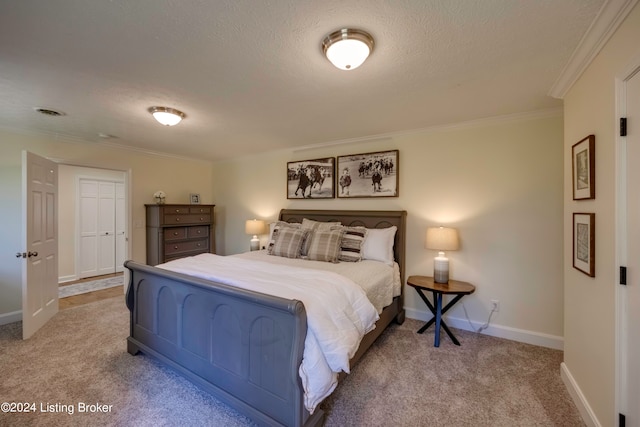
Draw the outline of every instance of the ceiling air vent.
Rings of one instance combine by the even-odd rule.
[[[35,107],[37,108],[34,108],[35,111],[45,115],[57,117],[67,115],[63,112],[47,108]]]

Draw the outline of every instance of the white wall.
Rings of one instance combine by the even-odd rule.
[[[200,193],[202,203],[213,203],[212,190],[212,164],[207,162],[154,155],[110,146],[106,144],[64,142],[51,137],[18,134],[0,129],[0,140],[2,144],[2,155],[0,159],[0,236],[2,243],[0,247],[0,297],[0,324],[4,315],[21,310],[21,261],[15,257],[15,253],[23,251],[21,232],[21,151],[27,150],[41,156],[56,159],[66,164],[127,171],[130,177],[131,232],[130,236],[132,247],[130,258],[140,262],[146,262],[145,213],[144,204],[154,203],[153,192],[162,189],[167,195],[167,203],[189,203],[189,193]]]
[[[576,382],[578,390],[584,397],[598,424],[605,426],[616,426],[617,412],[615,406],[616,347],[615,336],[616,315],[615,306],[616,273],[615,252],[615,213],[616,154],[615,79],[617,74],[625,70],[632,60],[640,55],[640,5],[635,7],[623,24],[568,93],[565,98],[564,185],[566,192],[564,207],[564,242],[565,326],[565,369]],[[573,201],[571,195],[571,146],[590,134],[594,134],[596,138],[595,152],[596,158],[596,200]],[[596,214],[595,238],[596,252],[595,277],[591,278],[574,269],[572,265],[572,212],[592,212]],[[638,183],[630,183],[631,188]]]
[[[447,224],[460,229],[462,250],[448,253],[451,262],[452,278],[468,281],[478,286],[476,293],[462,299],[472,319],[480,325],[487,320],[493,298],[501,301],[501,311],[492,318],[496,327],[490,333],[556,347],[562,347],[563,325],[562,243],[562,118],[556,114],[549,117],[532,117],[483,123],[395,136],[371,141],[297,151],[288,150],[214,163],[215,202],[218,206],[217,245],[219,254],[232,254],[248,250],[250,237],[244,234],[244,221],[253,218],[274,220],[281,208],[338,209],[405,209],[408,213],[407,246],[407,275],[428,275],[432,274],[435,252],[424,249],[424,236],[428,226]],[[399,149],[400,185],[398,198],[307,200],[287,200],[286,195],[286,162],[384,150]],[[407,289],[405,301],[408,315],[417,318],[430,318],[422,302],[412,289]],[[452,325],[469,329],[461,307],[451,309]]]

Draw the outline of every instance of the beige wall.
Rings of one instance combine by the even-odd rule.
[[[446,224],[459,228],[462,246],[460,251],[447,253],[451,263],[452,277],[477,284],[477,292],[463,301],[476,327],[487,320],[493,298],[501,301],[501,311],[493,317],[491,333],[553,346],[562,346],[563,326],[562,243],[562,118],[557,114],[551,117],[531,118],[401,135],[367,142],[298,151],[284,151],[217,163],[214,167],[217,213],[217,247],[220,254],[232,254],[248,250],[250,237],[244,234],[244,221],[253,218],[274,220],[280,208],[361,209],[403,209],[408,212],[407,275],[429,275],[432,271],[435,252],[424,249],[424,236],[428,226]],[[308,200],[287,200],[286,195],[286,162],[382,150],[400,149],[400,196],[396,198]],[[408,290],[405,303],[409,317],[430,318],[422,302],[413,291]],[[470,328],[460,307],[451,310],[452,326]]]
[[[66,164],[103,168],[129,172],[130,183],[131,231],[130,235],[132,247],[130,258],[142,262],[146,261],[145,222],[144,203],[153,203],[153,192],[162,189],[167,195],[167,203],[189,203],[189,193],[200,193],[202,203],[212,203],[212,164],[208,162],[150,155],[126,149],[112,148],[106,144],[84,143],[69,143],[46,137],[18,134],[0,130],[0,141],[2,141],[2,155],[0,159],[0,231],[0,257],[3,261],[0,265],[0,322],[3,314],[10,313],[21,310],[21,261],[15,257],[15,253],[23,250],[21,234],[21,151],[27,150],[41,156],[52,158]]]
[[[616,154],[615,79],[617,74],[623,72],[640,53],[640,7],[636,6],[619,29],[565,97],[564,187],[566,191],[564,217],[565,348],[565,366],[577,385],[600,424],[604,426],[615,426],[617,414],[615,406],[616,348],[615,336],[616,316],[615,305],[616,267],[615,258]],[[596,200],[571,201],[571,146],[590,134],[594,134],[596,138]],[[573,212],[592,212],[596,214],[596,231],[595,278],[591,278],[572,268],[572,216]]]

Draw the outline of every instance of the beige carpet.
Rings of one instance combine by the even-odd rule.
[[[457,347],[444,337],[440,348],[434,348],[432,329],[423,335],[415,334],[421,323],[408,319],[403,326],[391,326],[322,407],[328,412],[326,426],[583,426],[582,422],[559,376],[562,352],[455,330],[463,346]],[[134,357],[125,352],[128,333],[128,314],[122,298],[118,297],[62,311],[30,340],[21,341],[21,323],[0,326],[0,402],[15,402],[35,404],[35,413],[0,413],[0,426],[247,426],[251,422],[144,354]],[[87,409],[102,409],[108,412],[78,412],[84,403]]]

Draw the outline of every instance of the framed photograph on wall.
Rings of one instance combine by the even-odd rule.
[[[595,277],[595,213],[573,213],[573,266],[577,269],[591,277]]]
[[[590,135],[572,146],[572,162],[573,200],[595,199],[595,135]]]
[[[195,193],[191,193],[190,196],[190,204],[200,204],[200,194]]]
[[[334,179],[335,169],[335,157],[289,162],[287,164],[287,199],[326,199],[335,197]]]
[[[388,197],[398,197],[399,157],[399,150],[391,150],[378,152],[346,155],[337,157],[338,198]]]

